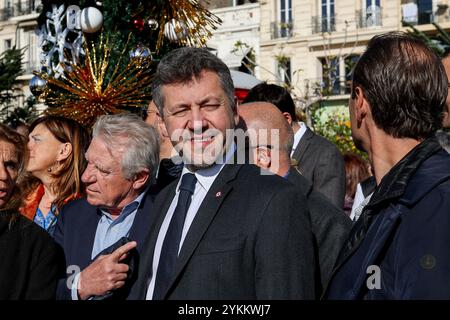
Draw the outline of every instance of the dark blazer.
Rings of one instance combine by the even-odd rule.
[[[272,175],[262,175],[258,167],[251,165],[228,165],[224,167],[215,180],[198,211],[187,234],[180,252],[171,283],[164,296],[165,299],[314,299],[314,261],[310,225],[306,210],[305,197],[300,197],[292,185],[280,177]],[[136,291],[129,296],[135,299],[144,299],[152,276],[153,254],[160,227],[174,196],[177,180],[159,194],[155,204],[155,211],[159,214],[155,228],[146,241]]]
[[[101,211],[96,207],[89,204],[86,199],[79,199],[69,203],[62,208],[56,227],[54,237],[56,241],[64,251],[65,263],[67,269],[70,266],[78,266],[82,272],[91,262],[91,256],[97,228],[101,215]],[[137,261],[143,248],[143,242],[150,228],[153,217],[153,205],[155,194],[149,191],[143,199],[139,207],[129,234],[129,238],[137,242]],[[68,275],[73,277],[73,270],[66,269],[67,273],[59,280],[57,294],[57,299],[71,299],[71,292],[66,283]],[[128,288],[126,293],[122,293],[123,299],[127,296],[130,286],[134,283],[128,283]]]
[[[334,205],[323,195],[317,191],[313,190],[312,183],[300,174],[295,168],[291,168],[289,172],[288,179],[307,199],[311,223],[316,258],[317,262],[318,272],[316,272],[316,297],[319,298],[331,275],[335,263],[352,227],[352,223],[348,216],[343,211]]]
[[[343,157],[335,145],[323,137],[315,134],[308,127],[305,133],[299,142],[293,154],[292,158],[298,162],[298,167],[303,176],[313,183],[313,188],[327,197],[333,204],[339,208],[343,208],[344,204],[345,190],[345,169]]]
[[[54,299],[58,277],[58,268],[57,247],[53,240],[46,232],[33,222],[18,214],[17,220],[10,226],[9,219],[4,213],[0,217],[0,300],[15,300]]]

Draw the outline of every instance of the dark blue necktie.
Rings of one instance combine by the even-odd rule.
[[[163,294],[169,284],[177,258],[185,219],[195,188],[197,180],[194,174],[190,173],[187,173],[182,176],[179,194],[178,201],[165,237],[164,240],[161,252],[157,271],[153,296],[153,300],[160,300],[163,298]]]

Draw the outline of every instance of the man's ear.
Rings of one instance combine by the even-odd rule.
[[[271,151],[269,148],[263,147],[257,147],[257,155],[256,164],[260,167],[269,170],[269,169],[271,165]]]
[[[285,117],[291,127],[293,120],[291,116],[288,112],[283,112],[283,116]]]
[[[133,189],[137,190],[142,188],[147,182],[149,178],[150,180],[150,171],[147,169],[143,169],[134,176],[133,181]]]
[[[66,143],[62,143],[60,148],[56,159],[58,161],[62,161],[68,158],[72,152],[72,144],[68,142]]]
[[[159,129],[160,135],[164,138],[168,138],[169,136],[166,126],[163,120],[160,116],[157,116],[157,124]]]
[[[363,120],[367,115],[370,109],[369,108],[368,102],[365,97],[363,90],[359,87],[354,88],[355,94],[355,112],[358,128],[361,124]]]
[[[234,104],[231,108],[233,112],[233,118],[235,126],[236,128],[239,124],[241,119],[238,113],[238,104],[239,106],[238,98],[236,97],[234,97]]]

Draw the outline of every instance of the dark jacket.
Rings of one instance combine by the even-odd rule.
[[[98,224],[102,214],[98,208],[89,204],[86,199],[79,199],[69,203],[63,207],[56,227],[54,236],[56,241],[64,251],[65,263],[67,274],[62,275],[58,285],[57,296],[58,299],[71,299],[71,292],[67,285],[67,277],[74,276],[74,265],[81,271],[87,267],[91,262],[91,256]],[[140,204],[133,223],[129,233],[129,239],[137,242],[136,258],[139,262],[140,254],[143,248],[143,242],[149,231],[154,213],[153,208],[154,194],[149,191],[145,196]],[[120,299],[125,299],[136,278],[128,280],[126,286],[120,289],[120,294],[114,297]],[[137,269],[135,271],[137,276]]]
[[[436,138],[429,138],[417,146],[388,172],[383,178],[353,229],[345,246],[339,257],[333,276],[325,296],[330,299],[450,299],[450,245],[450,156],[439,145]]]
[[[316,296],[319,297],[328,281],[339,253],[345,242],[352,227],[352,223],[348,216],[343,211],[334,205],[323,195],[317,191],[313,190],[311,182],[301,175],[295,168],[291,168],[287,177],[288,181],[295,185],[299,192],[306,197],[310,216],[316,260]]]
[[[339,208],[343,208],[344,204],[345,190],[345,170],[343,156],[335,145],[323,137],[316,134],[308,128],[293,152],[292,158],[298,163],[298,168],[302,175],[312,182],[314,189],[320,192],[328,198],[333,204]]]
[[[55,298],[58,270],[58,259],[56,246],[53,239],[42,229],[34,223],[21,215],[18,215],[16,220],[10,225],[8,216],[3,213],[0,216],[0,300],[10,299],[14,300],[51,299]]]
[[[314,299],[314,263],[312,237],[304,196],[298,194],[292,185],[280,177],[272,175],[263,175],[258,167],[251,165],[235,165],[224,166],[206,195],[190,227],[180,251],[171,283],[164,295],[165,299]],[[151,277],[154,250],[160,227],[175,194],[176,181],[160,192],[155,204],[155,211],[158,215],[156,227],[145,244],[145,251],[142,256],[139,279],[135,294],[130,296],[135,299],[145,299]]]

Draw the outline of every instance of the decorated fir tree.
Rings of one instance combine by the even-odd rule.
[[[76,120],[89,128],[99,115],[116,113],[125,110],[137,112],[147,105],[151,97],[150,87],[152,75],[161,56],[174,48],[186,45],[203,46],[220,20],[208,11],[196,0],[133,0],[129,1],[115,0],[105,0],[101,1],[85,0],[74,1],[44,0],[41,14],[38,19],[38,29],[39,41],[42,51],[41,57],[42,65],[30,83],[30,87],[33,93],[41,98],[48,105],[47,113],[62,115]]]

